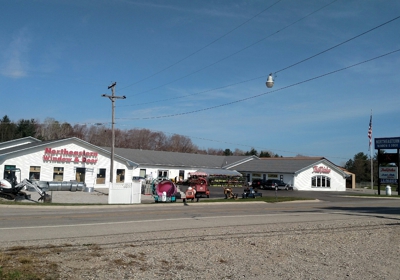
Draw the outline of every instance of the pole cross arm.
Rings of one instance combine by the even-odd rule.
[[[115,96],[104,94],[100,95],[103,97],[107,97],[112,101],[115,99],[126,99],[126,96]]]

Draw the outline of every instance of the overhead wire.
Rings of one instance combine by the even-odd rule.
[[[311,59],[316,57],[329,51],[351,41],[360,37],[364,35],[388,24],[400,18],[400,16],[398,16],[381,24],[361,33],[346,40],[320,52],[290,65],[279,70],[278,70],[271,73],[278,73],[293,67]],[[128,105],[119,105],[118,107],[136,106],[140,105],[144,105],[154,103],[158,103],[164,101],[174,100],[200,94],[209,92],[233,86],[266,77],[266,75],[262,75],[254,78],[252,78],[231,84],[210,89],[186,95],[168,98],[155,101],[148,102]]]
[[[225,37],[249,22],[274,6],[284,0],[278,0],[264,9],[260,12],[248,19],[219,37],[202,47],[188,55],[184,57],[170,65],[146,77],[131,84],[120,89],[121,90],[125,89],[132,86],[149,79],[165,71],[182,62],[200,52]]]
[[[167,85],[171,84],[188,77],[200,72],[225,60],[234,56],[241,52],[254,46],[286,29],[301,21],[310,16],[327,7],[332,4],[339,0],[333,0],[333,1],[317,9],[303,17],[280,29],[272,33],[241,49],[231,54],[212,63],[199,69],[171,81],[145,91],[140,92],[135,94],[130,95],[134,96],[149,92],[163,87]]]
[[[304,62],[309,60],[313,58],[329,51],[346,43],[351,41],[368,33],[379,28],[396,20],[400,18],[400,16],[398,16],[394,18],[368,30],[362,33],[344,41],[327,49],[316,54],[300,61],[286,67],[274,72],[275,74],[279,72],[281,72],[297,65]]]
[[[115,118],[125,120],[127,119],[132,120],[156,119],[163,118],[172,117],[191,114],[203,111],[211,110],[217,108],[245,101],[259,97],[275,92],[280,91],[302,84],[342,71],[346,70],[353,67],[387,56],[395,53],[400,51],[399,49],[393,51],[371,58],[358,63],[353,64],[330,72],[325,73],[321,75],[311,78],[283,87],[278,89],[256,95],[231,102],[197,110],[182,113],[159,116],[153,117],[131,118]],[[237,145],[249,147],[254,147],[254,146],[239,144],[232,143],[201,138],[200,139],[204,140]],[[109,123],[102,123],[97,122],[92,124],[96,125],[103,125]],[[289,153],[296,153],[289,151],[283,151]],[[340,157],[332,157],[334,158],[345,159]],[[83,125],[89,124],[91,123],[83,123]],[[282,151],[276,149],[271,149],[277,151]]]
[[[329,72],[292,84],[275,90],[273,90],[248,97],[240,99],[230,102],[217,105],[196,110],[185,112],[174,114],[159,116],[146,117],[126,118],[117,118],[115,119],[128,120],[137,120],[156,119],[173,117],[191,114],[214,109],[227,106],[245,101],[263,96],[272,93],[280,91],[296,86],[330,75],[334,74],[365,63],[378,59],[400,51],[400,49],[395,50],[361,62]]]

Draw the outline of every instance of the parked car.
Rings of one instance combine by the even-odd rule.
[[[255,189],[262,189],[263,187],[263,183],[264,183],[262,179],[254,179],[251,184],[251,187]]]
[[[276,179],[269,179],[265,181],[263,185],[263,188],[268,189],[273,189],[273,190],[277,188],[279,190],[293,190],[293,187],[290,185],[280,180]]]

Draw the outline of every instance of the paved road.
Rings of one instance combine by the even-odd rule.
[[[132,233],[140,234],[158,230],[217,227],[224,226],[267,224],[275,223],[312,222],[331,220],[343,220],[377,218],[384,217],[400,222],[400,199],[388,198],[384,196],[380,198],[358,198],[336,193],[294,192],[279,191],[278,195],[314,197],[319,200],[282,203],[251,202],[247,203],[191,203],[187,207],[180,203],[157,204],[151,203],[136,205],[73,206],[52,206],[36,205],[28,206],[0,205],[0,235],[2,236],[3,246],[8,246],[12,244],[20,244],[21,240],[43,242],[54,239],[84,238],[88,239],[96,237],[97,243],[107,237]],[[275,191],[265,191],[274,196]]]

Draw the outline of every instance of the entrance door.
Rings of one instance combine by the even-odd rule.
[[[85,182],[85,180],[86,168],[76,168],[76,181],[79,182]]]

